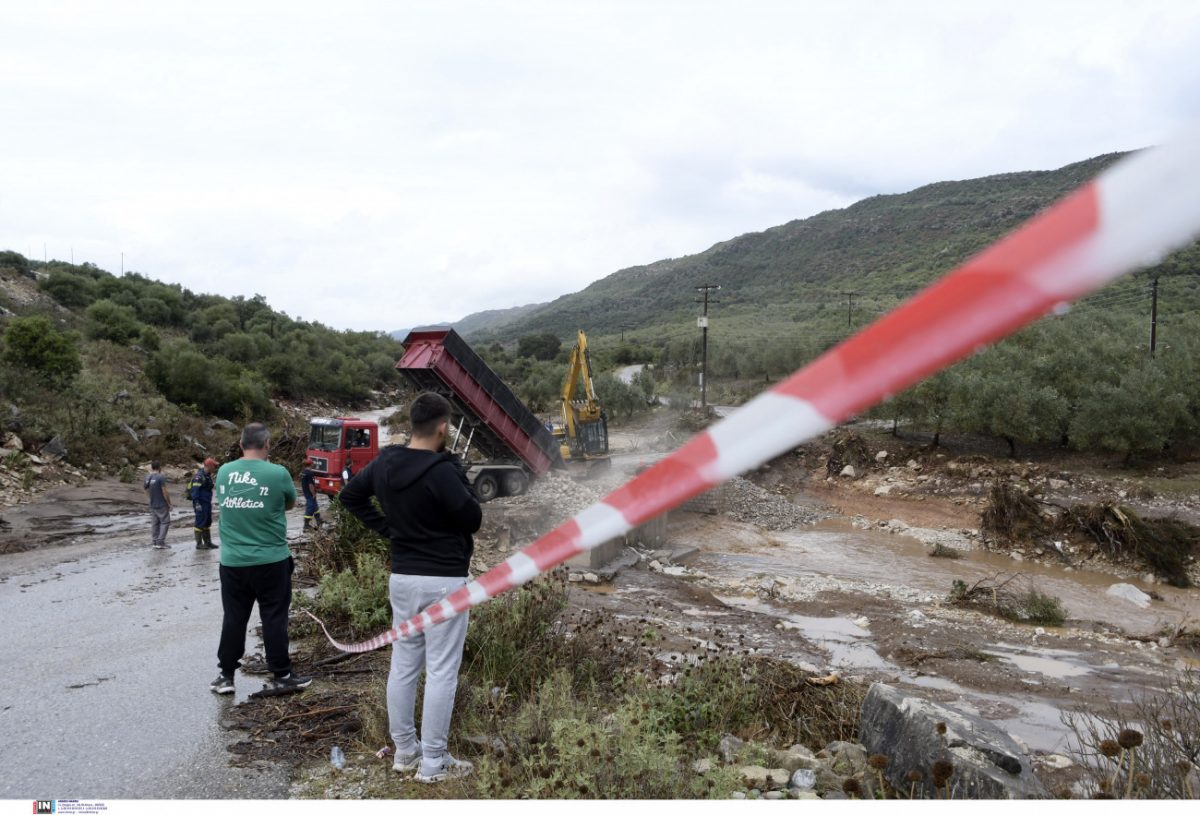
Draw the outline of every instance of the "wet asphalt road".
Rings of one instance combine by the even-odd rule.
[[[288,774],[281,768],[232,768],[226,745],[235,738],[217,725],[223,711],[263,685],[261,677],[237,675],[237,700],[211,694],[207,684],[215,677],[221,611],[216,551],[195,551],[189,525],[171,529],[167,551],[153,551],[148,544],[148,517],[121,518],[112,534],[71,544],[0,557],[0,688],[0,799],[207,798],[286,798]],[[300,514],[291,512],[288,526],[300,527]],[[248,653],[260,646],[253,634],[248,639]]]

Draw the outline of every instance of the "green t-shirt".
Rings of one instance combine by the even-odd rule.
[[[238,567],[276,563],[291,556],[287,541],[286,507],[296,501],[296,491],[290,474],[284,467],[267,461],[243,458],[220,467],[216,477],[216,497],[219,510],[220,562],[224,566]]]

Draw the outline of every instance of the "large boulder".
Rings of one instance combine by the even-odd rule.
[[[231,431],[236,431],[237,427],[233,422],[226,420],[215,420],[210,423],[209,427],[213,429],[221,429]]]
[[[1046,790],[1032,774],[1030,757],[1008,734],[986,720],[931,701],[908,695],[893,687],[878,683],[871,686],[862,707],[859,728],[859,739],[869,754],[882,754],[890,759],[884,774],[896,789],[909,789],[908,774],[915,769],[923,773],[925,798],[938,797],[932,784],[930,767],[938,760],[948,760],[954,770],[949,782],[954,799],[1018,799],[1047,797]],[[945,724],[945,734],[938,734],[938,724]]]
[[[40,452],[41,457],[52,459],[59,459],[66,458],[68,454],[67,448],[62,440],[60,436],[54,436],[51,440],[41,447]]]

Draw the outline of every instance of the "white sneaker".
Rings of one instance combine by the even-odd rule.
[[[397,772],[413,772],[419,769],[423,756],[419,753],[408,755],[402,755],[397,752],[393,765],[393,770]]]
[[[473,764],[468,761],[457,759],[447,752],[443,755],[438,765],[430,765],[423,761],[420,769],[415,776],[416,780],[425,783],[434,783],[443,781],[448,779],[465,777],[473,772]]]

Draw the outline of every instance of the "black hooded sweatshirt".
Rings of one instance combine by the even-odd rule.
[[[454,455],[391,445],[348,481],[338,496],[344,507],[372,530],[389,539],[393,574],[466,577],[473,550],[473,534],[480,528],[482,517],[481,508],[458,459]],[[372,495],[378,499],[382,514],[371,502]]]

